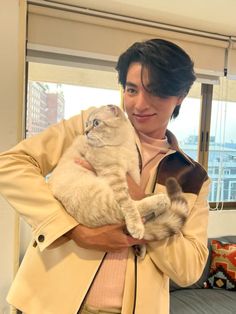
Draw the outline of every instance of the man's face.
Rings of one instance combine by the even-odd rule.
[[[126,86],[124,92],[124,106],[130,120],[137,131],[143,133],[148,136],[160,139],[164,138],[167,126],[171,116],[176,106],[182,102],[182,97],[172,96],[166,98],[162,98],[153,95],[146,91],[143,85],[147,87],[149,86],[148,70],[144,67],[142,71],[142,65],[139,63],[131,63],[128,70],[127,75]]]

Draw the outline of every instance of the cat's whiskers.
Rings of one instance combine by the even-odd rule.
[[[92,143],[92,147],[93,146],[97,146],[97,142],[104,144],[101,146],[105,146],[107,145],[103,139],[96,133],[92,134],[92,137],[89,136],[89,132],[87,135],[87,137],[90,142],[91,139]],[[94,144],[95,142],[95,145]]]
[[[93,133],[93,139],[95,139],[95,137],[98,141],[99,142],[104,145],[101,146],[118,146],[121,144],[119,143],[115,144],[115,142],[109,142],[111,143],[105,142],[105,140],[101,137],[103,136],[99,136],[96,132],[94,135]],[[91,145],[93,146],[97,146],[96,143],[95,145]],[[88,139],[89,139],[89,138],[87,135]]]

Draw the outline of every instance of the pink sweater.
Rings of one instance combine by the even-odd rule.
[[[128,252],[128,248],[118,253],[108,253],[97,275],[88,295],[86,304],[94,308],[105,309],[113,308],[116,309],[121,309],[124,288],[125,276]],[[147,183],[148,183],[150,170],[156,165],[169,150],[169,146],[167,139],[159,140],[148,137],[142,134],[139,135],[142,148],[142,161],[141,184],[142,189],[145,190]]]

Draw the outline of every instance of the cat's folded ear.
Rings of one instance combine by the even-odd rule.
[[[115,105],[109,104],[108,106],[110,110],[114,115],[115,117],[119,116],[119,107],[118,107]]]
[[[109,104],[108,106],[110,110],[111,110],[115,117],[123,117],[124,115],[124,113],[121,108],[116,105]]]

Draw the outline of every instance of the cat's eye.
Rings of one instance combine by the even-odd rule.
[[[94,119],[93,122],[93,126],[96,127],[100,124],[100,120],[96,119]]]

